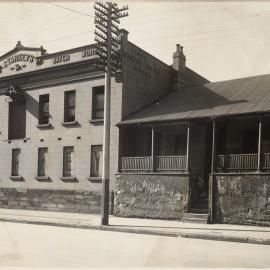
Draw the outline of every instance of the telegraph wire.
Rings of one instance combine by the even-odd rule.
[[[53,5],[66,10],[80,14],[86,16],[94,18],[95,17],[91,15],[87,13],[86,13],[76,10],[75,10],[71,8],[66,7],[53,3],[49,3],[47,4]]]

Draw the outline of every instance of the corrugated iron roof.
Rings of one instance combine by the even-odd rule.
[[[258,76],[210,83],[199,86],[186,87],[176,91],[170,92],[156,103],[152,104],[137,112],[118,124],[130,124],[154,122],[200,118],[215,117],[227,115],[234,115],[250,113],[256,113],[270,111],[270,74]]]

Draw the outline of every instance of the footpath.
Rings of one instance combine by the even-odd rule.
[[[58,226],[74,228],[89,229],[120,232],[176,237],[180,237],[222,241],[226,241],[248,243],[270,245],[270,227],[265,227],[223,224],[205,224],[183,223],[179,221],[157,220],[152,219],[124,218],[110,216],[109,221],[109,226],[104,226],[100,225],[100,215],[96,214],[70,213],[29,210],[0,209],[0,221],[5,222],[13,222],[43,225]]]

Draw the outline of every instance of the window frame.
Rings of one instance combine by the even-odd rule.
[[[104,121],[104,117],[105,101],[105,86],[103,85],[98,86],[92,87],[92,110],[91,119],[95,121]],[[97,92],[103,92],[103,98],[104,102],[103,103],[103,108],[97,108],[97,98],[96,98],[99,93]],[[103,110],[103,117],[97,117],[97,110]]]
[[[74,166],[72,166],[72,163],[74,163],[74,156],[71,159],[70,164],[71,162],[70,169],[70,173],[67,174],[67,157],[66,155],[68,150],[71,150],[70,153],[73,153],[73,156],[74,154],[74,146],[64,146],[63,149],[63,165],[62,178],[74,178],[74,174],[73,170]]]
[[[64,92],[64,123],[68,123],[75,122],[76,120],[76,90],[69,90]],[[69,104],[68,106],[68,95],[71,95],[69,94],[74,94],[74,105],[70,106]],[[70,119],[70,115],[68,115],[68,111],[72,109],[74,109],[74,118]]]
[[[48,147],[39,147],[38,150],[38,162],[37,173],[37,177],[46,177],[47,175],[47,168],[46,164],[47,166],[46,154],[48,154]],[[45,150],[44,154],[45,154],[44,160],[45,158],[44,167],[44,175],[41,174],[40,171],[41,173],[40,166],[41,168],[40,164],[41,164],[40,156],[41,158],[40,153],[42,151]]]
[[[27,122],[26,115],[26,108],[27,106],[25,98],[24,100],[14,101],[9,103],[8,114],[8,140],[17,140],[24,139],[26,136],[26,126]],[[14,121],[18,122],[18,119],[15,119],[19,116],[15,113],[19,111],[18,108],[20,108],[21,112],[20,110],[21,116],[23,113],[23,121],[19,121],[20,123],[20,132],[16,131],[13,124]],[[20,106],[18,107],[16,109],[16,106]],[[20,107],[21,105],[21,109]]]
[[[101,149],[101,160],[99,161],[99,165],[103,166],[102,161],[103,163],[103,145],[101,144],[97,144],[95,145],[91,145],[90,152],[90,175],[89,179],[92,180],[101,180],[102,178],[102,167],[98,169],[100,170],[101,168],[101,175],[93,175],[93,153],[94,153],[93,149],[97,147],[100,147]]]
[[[50,95],[48,94],[41,94],[43,95],[39,95],[39,117],[38,124],[41,125],[46,125],[50,124]],[[46,112],[42,109],[45,107],[41,106],[47,102],[48,104],[48,112]],[[47,117],[47,121],[43,121],[43,118]]]
[[[20,162],[21,156],[21,149],[19,148],[12,148],[11,166],[11,177],[21,177],[20,169],[20,165],[21,161]],[[16,169],[17,171],[17,173],[14,173],[15,169],[15,154],[14,156],[15,151],[18,151],[18,156],[16,160],[17,162],[16,164],[18,168]]]

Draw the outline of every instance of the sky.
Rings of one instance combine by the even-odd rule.
[[[178,42],[183,46],[187,61],[187,66],[211,81],[219,81],[270,73],[270,2],[142,2],[138,1],[134,2],[118,2],[119,7],[127,3],[129,7],[129,16],[121,20],[121,27],[129,31],[129,40],[161,60],[168,64],[172,64],[172,55]],[[94,15],[93,2],[45,2],[41,3],[23,2],[14,2],[8,3],[0,2],[0,55],[14,48],[19,39],[24,46],[35,47],[43,46],[50,53],[94,43]]]

